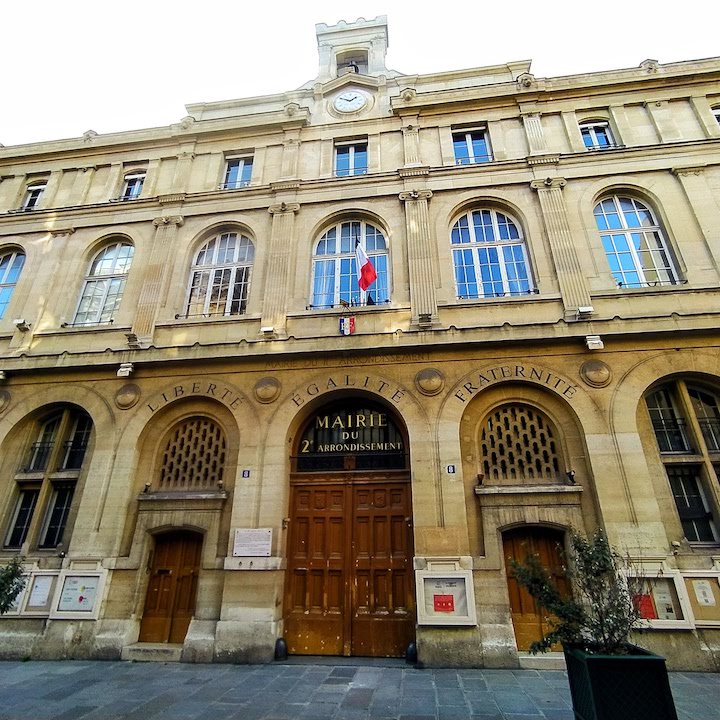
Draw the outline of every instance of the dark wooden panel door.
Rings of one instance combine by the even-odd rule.
[[[347,653],[344,624],[344,615],[346,599],[346,576],[347,542],[345,525],[347,494],[344,484],[294,485],[291,500],[291,520],[288,551],[288,578],[286,596],[285,635],[289,653],[297,654],[340,655]]]
[[[518,650],[525,651],[529,649],[531,643],[540,639],[551,628],[545,620],[546,612],[540,609],[530,594],[519,585],[512,572],[511,563],[513,559],[521,563],[529,554],[537,554],[542,565],[547,568],[556,586],[563,594],[570,595],[570,590],[563,566],[562,552],[564,537],[562,532],[544,528],[521,528],[504,533],[503,538],[503,546],[512,619]]]
[[[151,572],[141,626],[139,640],[143,642],[162,642],[182,643],[194,613],[202,544],[202,535],[190,532],[174,532],[156,536]]]
[[[352,554],[354,577],[351,617],[352,656],[398,657],[403,655],[408,645],[414,638],[414,589],[412,559],[413,553],[410,519],[410,484],[396,484],[354,486]]]
[[[285,638],[290,654],[349,655],[401,657],[414,636],[414,598],[412,530],[410,526],[411,504],[409,483],[373,482],[354,482],[347,476],[313,483],[307,482],[293,484],[291,491],[291,517],[288,551],[288,575],[285,598]]]

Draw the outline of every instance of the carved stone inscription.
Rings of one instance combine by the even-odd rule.
[[[549,388],[568,399],[572,399],[577,390],[577,386],[572,384],[567,380],[543,368],[522,364],[515,364],[511,365],[503,365],[484,369],[472,376],[470,380],[460,385],[453,396],[463,403],[468,401],[474,393],[494,383],[510,379],[518,379],[535,383]]]

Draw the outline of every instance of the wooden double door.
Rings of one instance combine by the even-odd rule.
[[[397,479],[333,475],[321,479],[292,481],[287,576],[285,599],[285,637],[290,654],[402,657],[415,636],[415,612],[410,482],[408,477]]]
[[[570,595],[570,587],[565,573],[563,555],[564,533],[553,529],[538,527],[512,529],[503,534],[503,546],[512,620],[518,650],[527,651],[532,642],[540,640],[551,628],[547,621],[547,612],[542,610],[527,590],[519,585],[513,574],[511,565],[512,561],[523,562],[529,555],[536,554],[542,565],[548,570],[554,584],[563,595]]]
[[[150,577],[140,631],[139,642],[182,643],[194,614],[202,545],[202,538],[200,534],[188,531],[178,531],[155,536],[155,546],[151,563]]]

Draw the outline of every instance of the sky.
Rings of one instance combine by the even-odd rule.
[[[720,7],[715,0],[685,0],[681,4],[610,0],[583,2],[567,0],[515,0],[511,2],[456,2],[308,0],[293,3],[249,0],[141,0],[132,4],[103,0],[4,0],[0,9],[0,45],[4,61],[0,74],[0,143],[5,146],[81,136],[88,129],[103,133],[170,125],[186,115],[185,104],[278,93],[297,88],[317,75],[316,22],[329,24],[387,14],[389,31],[388,67],[408,75],[499,64],[517,60],[533,60],[532,73],[544,77],[634,67],[650,57],[663,63],[720,56],[718,33]]]

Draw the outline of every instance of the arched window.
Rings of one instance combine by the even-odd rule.
[[[484,484],[532,484],[555,483],[564,481],[565,471],[556,432],[550,420],[540,411],[530,406],[518,403],[500,406],[488,417],[481,432],[482,471]]]
[[[165,443],[158,485],[159,491],[193,491],[222,489],[226,455],[226,440],[222,428],[210,418],[199,416],[194,416],[181,421],[173,427]]]
[[[459,218],[452,228],[451,239],[457,294],[460,299],[473,298],[498,297],[528,294],[534,290],[529,268],[526,248],[519,225],[510,217],[494,209],[483,208],[470,211]]]
[[[127,276],[132,262],[134,247],[128,242],[118,241],[102,249],[95,257],[91,263],[74,321],[74,325],[95,324],[112,322],[121,302]]]
[[[88,414],[76,408],[66,407],[52,412],[33,425],[28,435],[29,445],[15,476],[15,501],[5,529],[4,548],[19,549],[27,542],[40,548],[54,548],[62,543],[70,519],[77,482],[84,464],[93,428],[92,420]]]
[[[329,228],[322,236],[316,246],[313,259],[313,276],[311,308],[326,308],[349,305],[358,306],[388,303],[390,299],[387,244],[383,233],[375,226],[363,220],[351,220],[338,223]],[[378,277],[365,289],[360,288],[358,270],[358,258],[364,250]]]
[[[4,317],[7,308],[25,262],[25,254],[21,251],[17,250],[0,254],[0,320]]]
[[[596,223],[613,276],[620,287],[643,287],[678,283],[678,275],[669,252],[662,230],[651,209],[634,197],[612,195],[602,200],[595,206],[594,213]]]
[[[217,235],[204,244],[195,255],[190,275],[186,307],[186,316],[203,315],[239,315],[244,313],[246,309],[252,266],[254,258],[254,246],[248,237],[232,232],[226,232]]]
[[[685,537],[691,543],[717,543],[720,539],[717,522],[718,509],[712,499],[717,496],[717,484],[720,477],[720,395],[712,389],[681,379],[652,390],[645,399],[656,440]]]

